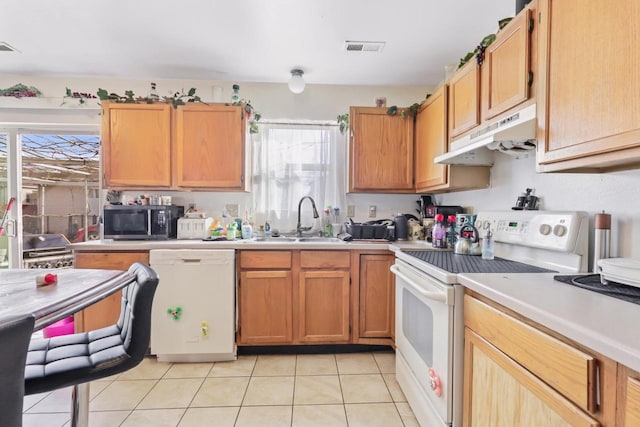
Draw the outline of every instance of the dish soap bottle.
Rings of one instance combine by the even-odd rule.
[[[487,230],[482,241],[482,259],[490,260],[494,260],[494,243],[493,236],[491,230],[490,224],[487,224],[486,230]]]
[[[432,245],[434,248],[445,249],[447,248],[446,235],[446,229],[444,223],[444,214],[437,214],[435,218],[436,222],[433,228],[432,233]]]

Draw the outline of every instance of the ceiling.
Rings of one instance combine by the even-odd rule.
[[[515,0],[496,0],[481,2],[474,0],[413,0],[393,1],[371,0],[245,0],[241,1],[199,0],[111,0],[88,1],[84,0],[4,0],[0,17],[0,39],[20,52],[0,52],[0,69],[3,74],[134,79],[181,79],[285,83],[292,68],[303,68],[305,81],[311,84],[375,85],[435,85],[444,78],[444,65],[455,64],[486,35],[497,31],[498,20],[515,14]],[[381,53],[345,51],[346,41],[382,41],[386,43]]]

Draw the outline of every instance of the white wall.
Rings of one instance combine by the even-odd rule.
[[[507,210],[514,206],[517,197],[527,188],[534,188],[537,196],[541,197],[540,209],[551,210],[577,210],[589,212],[590,220],[590,241],[592,247],[593,237],[593,215],[603,210],[612,215],[612,256],[640,258],[640,170],[599,174],[578,174],[548,173],[540,174],[535,172],[535,158],[515,159],[504,154],[496,153],[494,166],[491,171],[491,187],[487,189],[447,194],[436,197],[439,204],[451,204],[472,207],[475,212],[483,210]]]

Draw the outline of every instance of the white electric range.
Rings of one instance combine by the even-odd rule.
[[[478,256],[457,255],[451,251],[433,250],[398,250],[392,271],[396,276],[396,377],[420,424],[426,426],[462,426],[463,350],[464,345],[463,302],[464,289],[457,281],[457,273],[543,273],[556,272],[564,274],[586,272],[588,261],[588,218],[585,212],[529,211],[492,211],[478,213],[475,225],[482,235],[485,227],[490,224],[495,244],[495,260],[485,260]]]

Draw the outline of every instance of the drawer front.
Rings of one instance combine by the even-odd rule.
[[[300,252],[300,262],[301,268],[350,268],[350,251],[313,251],[305,250]]]
[[[281,269],[283,268],[287,269],[291,268],[292,262],[292,256],[290,251],[273,251],[240,251],[240,268],[248,268],[271,269],[277,268]]]
[[[562,394],[584,409],[592,412],[596,412],[596,359],[592,356],[574,348],[563,342],[468,295],[464,297],[464,311],[465,325]]]

